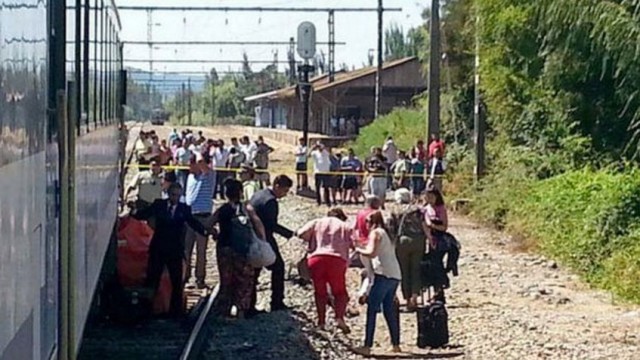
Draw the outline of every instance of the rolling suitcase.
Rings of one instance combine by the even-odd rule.
[[[418,331],[417,346],[422,349],[427,347],[434,348],[438,348],[444,346],[449,342],[448,315],[444,302],[439,300],[431,299],[429,290],[426,291],[429,293],[429,300],[425,305],[423,296],[423,305],[416,310],[418,325]]]

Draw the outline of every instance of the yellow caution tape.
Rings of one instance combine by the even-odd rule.
[[[383,173],[361,172],[335,171],[325,172],[315,172],[308,170],[306,171],[294,171],[295,174],[308,175],[318,175],[341,176],[360,176],[358,177],[375,176],[380,177],[395,176],[392,174]],[[164,165],[160,167],[165,170],[187,170],[191,169],[191,166],[171,165]],[[211,170],[220,171],[233,172],[238,173],[244,170],[241,168],[212,167]],[[403,178],[423,178],[427,179],[432,176],[425,174],[405,174]],[[130,164],[125,167],[141,169],[148,169],[152,166],[148,165]],[[269,173],[269,169],[252,169],[256,173]],[[444,175],[434,175],[435,178],[444,178]]]

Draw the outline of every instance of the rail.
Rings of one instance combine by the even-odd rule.
[[[209,294],[205,305],[198,317],[197,321],[186,343],[183,351],[180,357],[180,360],[186,360],[197,359],[202,349],[203,341],[208,333],[208,329],[205,325],[209,317],[219,291],[219,284],[214,289],[211,294]]]

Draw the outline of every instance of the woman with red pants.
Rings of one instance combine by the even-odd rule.
[[[346,223],[347,217],[341,209],[336,208],[329,211],[326,217],[309,222],[297,231],[297,236],[309,243],[308,249],[309,253],[308,264],[314,286],[316,303],[318,315],[318,327],[323,329],[326,321],[326,310],[329,300],[327,285],[329,285],[334,299],[334,305],[337,327],[345,333],[349,333],[351,329],[345,324],[344,317],[349,299],[346,287],[345,278],[349,256],[349,251],[353,246],[353,228]]]

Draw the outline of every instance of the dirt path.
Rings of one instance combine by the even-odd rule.
[[[428,351],[416,349],[416,314],[401,314],[402,344],[406,354],[397,358],[529,359],[640,359],[640,307],[616,305],[609,294],[588,289],[577,277],[557,264],[536,255],[517,253],[510,250],[510,239],[504,235],[481,227],[462,217],[452,216],[451,231],[463,245],[460,263],[460,276],[452,279],[452,288],[447,292],[452,346],[446,349]],[[220,324],[217,341],[210,351],[211,358],[226,359],[290,359],[354,359],[359,358],[349,351],[350,346],[362,344],[365,308],[360,308],[362,315],[348,320],[354,333],[346,337],[332,331],[316,332],[312,326],[315,316],[311,287],[303,287],[287,282],[287,302],[295,308],[291,315],[269,314],[255,325],[234,323]],[[322,215],[326,210],[305,199],[290,196],[281,203],[281,221],[293,230],[311,219]],[[266,140],[276,149],[272,162],[276,171],[289,169],[293,154],[290,146]],[[288,241],[280,240],[281,248],[286,263],[293,264],[303,255],[303,246],[296,240]],[[381,350],[388,347],[387,331],[383,319],[379,315],[374,354],[385,355]],[[217,128],[205,131],[205,135],[226,138],[244,135],[237,129]],[[268,272],[263,272],[260,301],[265,307],[268,300]],[[349,271],[350,292],[355,292],[359,277],[354,269]],[[349,214],[354,214],[358,208],[347,208]],[[278,346],[281,338],[287,346]]]

